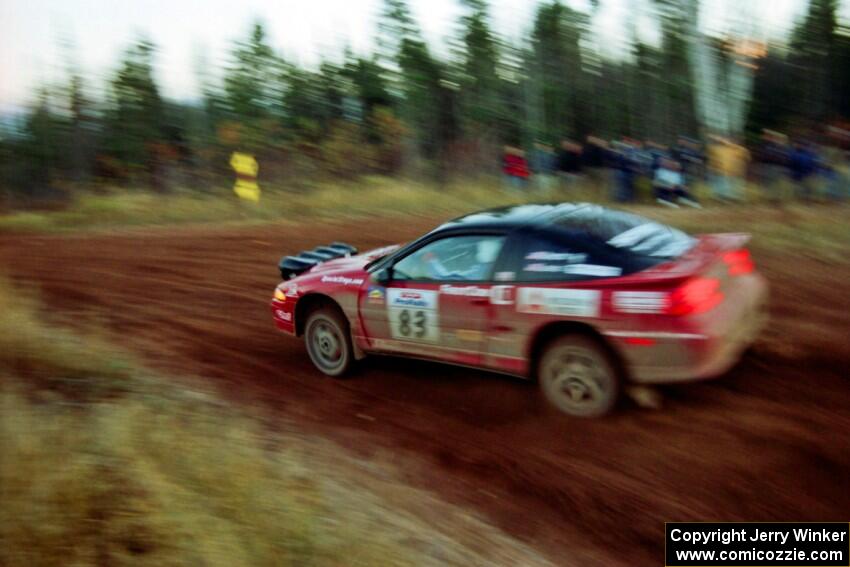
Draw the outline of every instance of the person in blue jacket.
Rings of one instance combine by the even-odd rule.
[[[791,177],[797,188],[797,196],[804,199],[809,199],[813,197],[819,166],[819,158],[809,143],[802,141],[796,141],[789,157],[789,168]]]

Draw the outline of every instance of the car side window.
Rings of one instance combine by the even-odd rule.
[[[437,281],[484,281],[489,280],[506,238],[499,235],[464,235],[444,238],[427,244],[395,263],[393,267],[393,278],[398,280]]]
[[[532,282],[577,281],[601,278],[616,277],[623,274],[623,270],[611,255],[605,254],[584,242],[571,240],[565,236],[542,234],[534,234],[527,237],[519,247],[517,274],[517,281]]]

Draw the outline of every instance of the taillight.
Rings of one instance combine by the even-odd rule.
[[[707,312],[723,301],[723,294],[720,290],[720,280],[715,278],[700,277],[688,280],[688,281],[670,293],[667,314],[674,315],[695,315]]]
[[[722,257],[723,261],[728,265],[728,273],[731,275],[743,275],[752,273],[754,270],[754,265],[750,253],[747,249],[740,249],[724,253]]]

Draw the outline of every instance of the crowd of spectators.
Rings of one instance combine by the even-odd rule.
[[[639,187],[650,186],[656,203],[671,207],[687,206],[701,207],[694,190],[699,184],[708,188],[702,194],[718,202],[734,203],[746,200],[748,181],[760,188],[766,200],[779,201],[790,197],[805,200],[817,198],[843,199],[850,195],[850,157],[847,150],[850,132],[830,127],[821,144],[806,138],[791,140],[784,134],[769,130],[763,131],[760,140],[749,149],[736,140],[718,135],[710,135],[705,142],[681,135],[672,147],[649,140],[645,141],[626,138],[610,141],[589,135],[583,144],[572,140],[562,140],[558,148],[538,140],[528,153],[518,147],[508,146],[504,150],[502,170],[506,181],[513,190],[535,190],[550,197],[559,188],[565,197],[581,185],[605,192],[616,202],[632,202],[638,199]]]

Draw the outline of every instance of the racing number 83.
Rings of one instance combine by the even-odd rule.
[[[410,310],[405,309],[400,311],[399,316],[399,332],[402,336],[407,337],[423,338],[427,331],[426,325],[427,323],[427,317],[424,311],[420,310],[414,311],[412,315]]]
[[[431,290],[401,289],[390,289],[387,294],[388,312],[390,327],[390,333],[393,338],[410,341],[437,343],[440,339],[438,301],[437,291]]]

